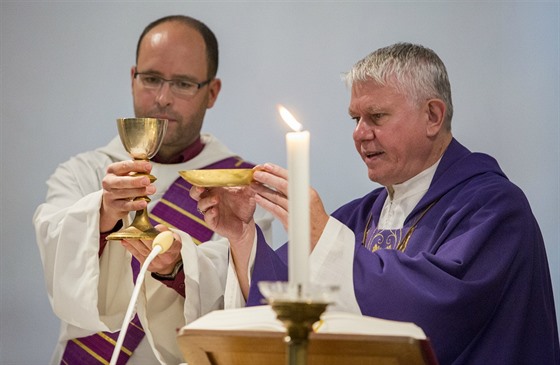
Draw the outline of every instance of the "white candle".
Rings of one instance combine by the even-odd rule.
[[[309,184],[309,152],[310,132],[301,130],[301,124],[283,107],[279,105],[278,109],[284,120],[294,131],[286,134],[288,177],[288,234],[289,242],[288,251],[289,283],[290,287],[295,288],[299,294],[305,295],[307,292],[309,277],[310,231]]]

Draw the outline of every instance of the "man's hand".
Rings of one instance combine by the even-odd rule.
[[[103,192],[102,201],[100,209],[100,232],[107,232],[113,229],[119,220],[123,219],[129,212],[134,211],[141,210],[147,207],[147,203],[144,199],[134,200],[134,198],[153,194],[156,190],[154,185],[150,181],[149,177],[144,175],[134,176],[134,173],[149,173],[152,167],[148,161],[131,161],[115,162],[108,166],[106,176],[102,179]]]
[[[274,164],[267,163],[256,167],[253,176],[255,182],[251,185],[256,194],[255,199],[257,203],[276,217],[283,225],[287,232],[288,229],[288,171]],[[311,250],[315,247],[328,221],[329,217],[325,210],[321,199],[316,190],[310,188],[310,198]]]
[[[205,221],[211,229],[229,240],[232,259],[234,263],[241,290],[246,300],[249,291],[248,266],[251,250],[256,234],[256,225],[253,217],[256,207],[254,193],[250,187],[218,188],[207,189],[200,187],[193,186],[190,191],[190,196],[198,202],[198,209],[204,216]]]
[[[227,187],[205,188],[193,186],[190,191],[190,195],[194,200],[198,201],[198,209],[204,216],[206,222],[212,230],[234,242],[242,239],[247,236],[247,230],[254,225],[253,217],[256,207],[254,193],[250,187]]]
[[[182,242],[180,237],[174,233],[173,236],[174,240],[171,246],[167,251],[156,256],[152,261],[148,267],[148,271],[164,275],[170,274],[181,259],[181,252]],[[143,265],[152,250],[152,240],[139,240],[127,239],[121,241],[121,244]],[[160,224],[154,228],[161,232],[170,230],[165,226]]]

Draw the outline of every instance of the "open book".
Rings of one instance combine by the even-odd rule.
[[[368,365],[388,364],[419,365],[437,365],[437,361],[430,343],[422,329],[413,323],[388,320],[348,313],[327,310],[313,326],[313,332],[309,334],[308,357],[308,365],[334,365],[354,363]],[[248,364],[285,365],[286,359],[285,326],[276,318],[276,314],[269,305],[234,309],[216,310],[188,324],[179,331],[178,342],[188,365],[226,365]]]
[[[413,323],[387,320],[352,313],[332,311],[327,311],[321,315],[321,321],[316,322],[313,327],[314,332],[323,333],[357,334],[383,336],[403,336],[421,340],[427,339],[422,329]],[[185,329],[239,330],[271,331],[286,332],[282,322],[276,319],[276,314],[269,305],[214,311],[188,324]]]

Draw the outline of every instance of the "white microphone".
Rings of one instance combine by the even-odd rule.
[[[154,239],[152,243],[152,249],[153,251],[156,247],[160,247],[161,249],[158,253],[163,253],[167,251],[171,246],[174,240],[172,231],[165,231],[160,233],[154,238]]]
[[[125,316],[122,325],[114,350],[111,358],[110,365],[115,365],[117,361],[128,327],[129,322],[132,320],[136,303],[141,285],[144,280],[145,273],[150,263],[158,254],[166,252],[171,246],[174,240],[172,231],[165,231],[158,234],[154,239],[152,243],[152,250],[142,266],[137,278],[130,302]]]

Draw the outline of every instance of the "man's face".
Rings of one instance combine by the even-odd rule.
[[[149,117],[160,118],[169,120],[168,128],[160,152],[177,153],[183,150],[198,138],[206,110],[212,107],[220,90],[220,82],[217,78],[209,84],[200,88],[194,96],[185,96],[174,93],[171,89],[169,83],[164,83],[159,90],[148,90],[144,88],[138,78],[134,78],[134,72],[149,73],[167,79],[187,79],[198,83],[208,80],[208,68],[205,43],[202,37],[198,32],[187,26],[176,22],[168,22],[157,26],[144,37],[140,46],[137,64],[131,71],[134,110],[137,117]]]
[[[367,166],[369,179],[385,186],[402,183],[413,177],[431,165],[434,161],[429,161],[433,143],[427,131],[429,122],[426,104],[415,105],[399,92],[390,84],[383,86],[371,80],[353,83],[349,111],[349,115],[357,122],[353,135],[356,149]]]

